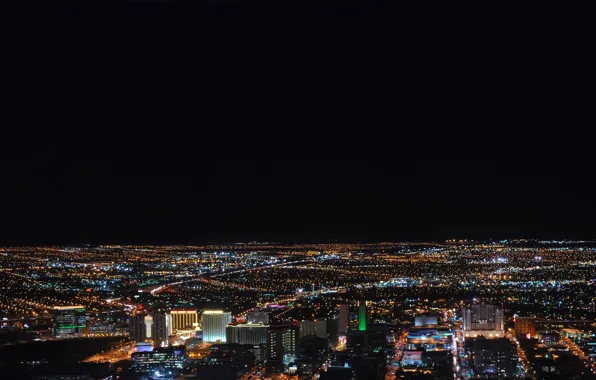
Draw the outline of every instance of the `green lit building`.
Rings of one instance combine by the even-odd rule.
[[[360,301],[358,307],[358,330],[361,331],[366,331],[367,329],[367,314],[366,301]]]
[[[82,330],[86,325],[86,310],[84,306],[57,306],[53,308],[53,335],[59,338],[76,337],[80,336]]]

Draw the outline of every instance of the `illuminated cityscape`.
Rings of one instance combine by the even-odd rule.
[[[23,12],[5,12],[3,103],[0,134],[0,380],[596,380],[596,163],[593,130],[596,123],[596,45],[565,6],[581,3],[477,2],[286,2],[150,0],[44,2],[39,7],[21,6]]]
[[[37,376],[46,370],[53,374],[52,357],[29,352],[16,363],[11,357],[13,349],[33,345],[64,345],[66,350],[91,342],[98,346],[96,353],[74,349],[77,365],[71,368],[77,374],[104,370],[107,378],[137,379],[215,376],[219,378],[304,378],[349,375],[357,378],[412,379],[421,377],[444,379],[498,378],[545,379],[566,374],[588,379],[596,370],[596,243],[591,241],[537,241],[521,240],[482,242],[452,240],[440,243],[321,244],[288,245],[264,243],[192,246],[59,246],[2,248],[2,286],[0,314],[3,340],[1,366]]]

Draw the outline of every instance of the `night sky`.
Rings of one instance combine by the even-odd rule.
[[[593,102],[588,52],[570,43],[556,26],[542,31],[548,21],[537,18],[528,23],[524,11],[502,23],[498,15],[472,21],[461,15],[444,20],[439,11],[410,17],[381,10],[360,11],[354,8],[322,11],[306,23],[302,14],[290,14],[272,21],[261,13],[230,6],[213,10],[194,24],[187,14],[177,21],[152,9],[137,17],[120,17],[111,31],[102,34],[100,16],[72,17],[79,34],[63,24],[50,36],[42,36],[35,54],[46,58],[38,71],[30,59],[15,70],[18,74],[8,109],[3,115],[0,156],[0,244],[196,243],[258,240],[291,242],[433,240],[456,238],[596,238],[593,140],[584,132],[595,123],[588,111]]]

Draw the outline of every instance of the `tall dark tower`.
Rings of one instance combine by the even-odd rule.
[[[151,336],[153,340],[156,347],[167,346],[168,342],[168,338],[172,333],[172,328],[171,315],[165,311],[158,310],[152,313],[153,320]]]
[[[361,331],[366,331],[367,329],[367,316],[366,301],[362,300],[360,302],[359,300],[358,311],[358,330]]]
[[[141,312],[137,312],[130,317],[129,332],[130,337],[137,342],[141,342],[147,340],[147,330],[145,320],[146,313]]]

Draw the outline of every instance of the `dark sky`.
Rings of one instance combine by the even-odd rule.
[[[271,19],[271,10],[233,6],[200,8],[196,20],[185,11],[179,15],[170,8],[130,8],[106,24],[102,16],[85,9],[69,10],[53,32],[24,37],[14,45],[24,58],[15,65],[14,90],[3,118],[0,157],[0,244],[53,243],[191,243],[240,240],[323,241],[330,239],[357,241],[524,237],[557,238],[596,238],[593,141],[586,132],[593,124],[589,51],[566,38],[574,31],[553,24],[540,11],[524,9],[512,15],[504,11],[481,9],[482,17],[471,18],[457,10],[394,10],[347,7],[320,10],[316,13],[284,11]],[[25,50],[23,42],[36,42]]]

